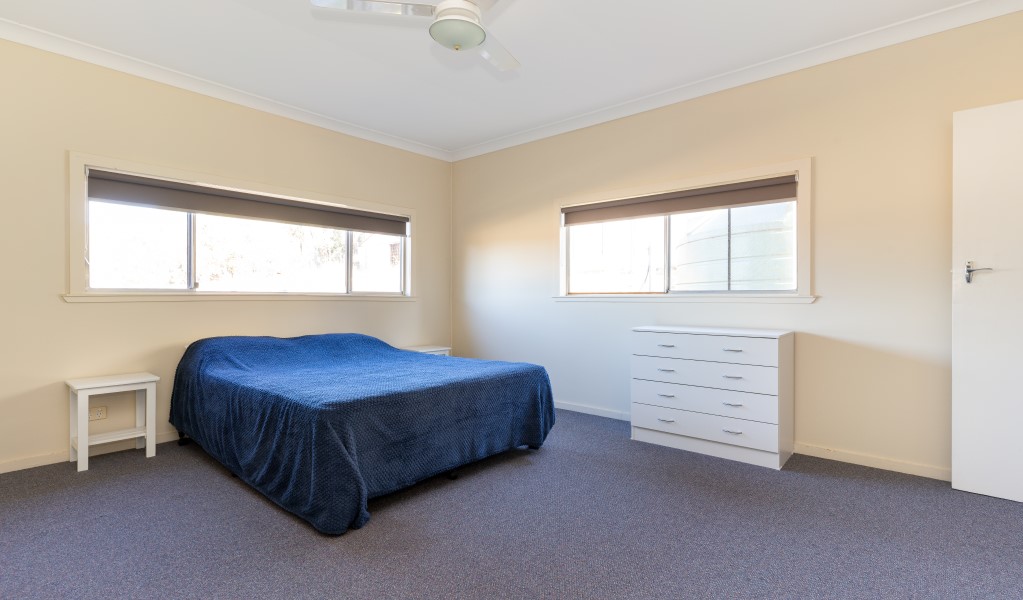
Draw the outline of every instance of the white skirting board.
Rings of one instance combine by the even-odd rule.
[[[64,451],[13,459],[0,462],[0,474],[36,467],[68,461],[68,451],[65,447]]]
[[[0,462],[0,474],[36,467],[64,462],[68,462],[69,456],[66,446],[62,451],[32,456],[17,458]],[[119,451],[133,448],[134,441],[126,441],[123,448],[114,443],[108,449],[101,446],[94,447],[89,456],[95,456],[111,452]],[[156,444],[177,440],[179,436],[175,430],[156,433]]]
[[[914,475],[945,481],[951,481],[951,467],[942,467],[922,464],[837,449],[832,449],[803,443],[796,441],[794,449],[794,453],[821,458]]]
[[[612,410],[594,406],[576,403],[555,400],[554,404],[555,408],[610,418],[619,420],[630,421],[630,411],[624,411]]]
[[[951,481],[951,471],[949,467],[943,467],[921,464],[848,451],[828,448],[804,443],[796,441],[794,448],[794,453],[875,468],[946,481]],[[627,421],[631,419],[628,411],[618,411],[584,404],[555,400],[555,408]]]

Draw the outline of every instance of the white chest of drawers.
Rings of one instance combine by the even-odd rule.
[[[793,357],[794,334],[790,331],[662,326],[646,326],[633,328],[631,367],[631,411],[632,439],[779,469],[793,453]]]

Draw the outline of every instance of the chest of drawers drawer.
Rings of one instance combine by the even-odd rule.
[[[778,407],[777,398],[773,396],[644,380],[633,379],[631,385],[631,397],[633,402],[637,403],[698,412],[774,424],[778,424]]]
[[[699,335],[675,333],[637,332],[633,336],[632,354],[641,355],[767,366],[778,366],[778,347],[777,340],[764,338],[729,336]]]
[[[632,378],[640,379],[762,394],[778,395],[778,370],[774,367],[768,367],[660,357],[632,355]]]
[[[778,452],[778,425],[749,421],[714,415],[632,403],[632,420],[633,426],[733,445],[746,447],[769,452]]]

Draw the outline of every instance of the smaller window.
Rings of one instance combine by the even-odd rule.
[[[808,293],[808,273],[800,277],[800,269],[808,269],[804,252],[804,264],[800,264],[799,246],[809,241],[808,223],[801,226],[798,218],[809,218],[808,198],[801,201],[797,175],[781,175],[666,193],[573,206],[562,207],[563,243],[563,291],[567,294],[595,294],[788,293]]]

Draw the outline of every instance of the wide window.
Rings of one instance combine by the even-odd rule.
[[[799,244],[803,231],[799,226],[799,184],[797,175],[785,175],[638,197],[563,207],[563,293],[568,295],[619,294],[667,295],[706,294],[797,294],[800,290]]]
[[[407,291],[405,269],[409,218],[236,191],[99,170],[88,171],[86,263],[88,290],[241,293],[330,293],[403,294]]]

